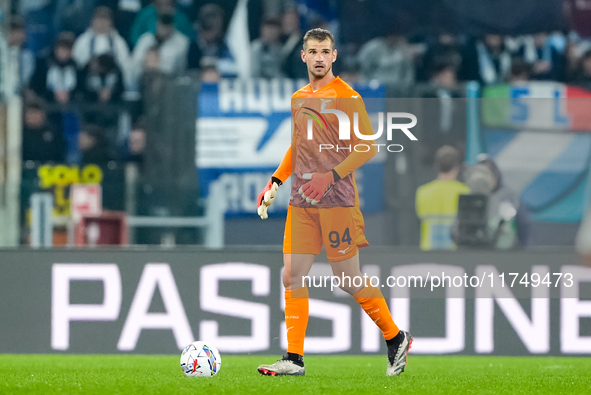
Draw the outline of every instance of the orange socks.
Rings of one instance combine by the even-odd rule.
[[[353,296],[363,309],[382,331],[385,340],[389,340],[396,336],[399,332],[399,330],[392,318],[387,304],[381,292],[378,288],[371,286],[366,286],[359,291]]]
[[[287,352],[301,355],[304,356],[304,341],[309,315],[309,298],[308,287],[291,290],[285,290],[285,313],[287,332],[288,347]]]
[[[288,347],[287,352],[304,356],[304,341],[309,315],[309,296],[308,289],[305,287],[292,290],[285,290],[285,313],[287,332]],[[389,340],[395,337],[399,331],[392,318],[386,302],[380,290],[371,286],[367,286],[360,290],[353,296],[365,311],[381,330],[385,339]]]

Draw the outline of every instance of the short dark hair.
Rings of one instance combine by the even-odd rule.
[[[24,107],[24,111],[33,110],[39,111],[46,112],[46,107],[44,102],[40,99],[33,99],[25,102]]]
[[[12,16],[14,17],[11,17],[9,26],[10,30],[23,30],[25,29],[25,25],[23,19],[17,16]]]
[[[525,75],[529,76],[531,72],[531,68],[529,64],[521,58],[513,58],[512,61],[510,71],[510,75],[513,76],[520,76]]]
[[[303,44],[304,48],[309,39],[313,39],[321,42],[325,40],[330,40],[333,47],[335,42],[334,37],[331,32],[325,29],[319,28],[313,28],[306,32],[303,38]]]
[[[452,70],[457,72],[457,67],[455,63],[450,59],[446,57],[436,57],[433,63],[433,65],[431,69],[431,72],[433,76],[437,75],[443,71]]]
[[[141,129],[145,130],[147,125],[147,119],[145,115],[140,115],[136,120],[133,125],[132,130]]]
[[[453,169],[459,167],[460,163],[460,154],[457,148],[448,145],[440,147],[436,152],[435,157],[435,164],[436,168],[439,173],[448,173]]]
[[[64,31],[59,34],[56,40],[55,47],[65,47],[71,49],[73,46],[75,41],[75,37],[74,33],[68,31]]]

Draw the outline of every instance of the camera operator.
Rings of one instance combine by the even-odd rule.
[[[490,156],[483,154],[478,156],[478,163],[465,169],[465,182],[470,187],[471,193],[460,197],[458,212],[458,220],[452,234],[458,245],[487,247],[497,249],[510,249],[527,245],[530,225],[528,208],[522,203],[518,194],[503,184],[500,170]]]

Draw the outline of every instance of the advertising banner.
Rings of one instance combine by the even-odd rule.
[[[208,340],[223,353],[282,354],[286,346],[281,277],[282,255],[279,249],[237,248],[214,252],[198,249],[174,250],[67,251],[63,250],[0,251],[0,353],[122,353],[163,354],[175,353],[194,340]],[[381,290],[399,327],[411,331],[415,339],[412,352],[419,354],[449,354],[538,355],[591,354],[591,268],[578,266],[575,254],[555,252],[508,252],[504,253],[465,251],[435,254],[374,247],[361,253],[362,273]],[[347,280],[333,277],[329,263],[321,256],[305,280],[310,292],[310,317],[305,346],[306,353],[332,353],[365,354],[385,353],[385,344],[378,328],[350,296],[338,288],[337,282]]]

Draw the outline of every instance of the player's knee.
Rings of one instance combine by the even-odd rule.
[[[364,287],[363,277],[360,271],[351,271],[351,273],[346,273],[339,271],[333,270],[333,279],[335,279],[337,284],[333,284],[334,286],[339,288],[351,295],[353,295],[357,292]]]
[[[292,281],[292,276],[290,272],[286,270],[283,273],[282,277],[283,285],[285,289],[291,289]]]

